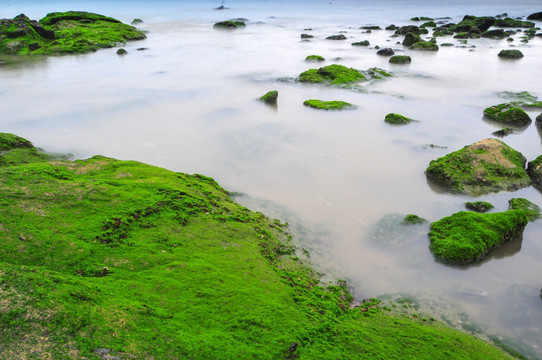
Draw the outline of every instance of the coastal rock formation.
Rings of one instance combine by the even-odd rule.
[[[520,127],[528,126],[532,121],[527,113],[516,105],[515,103],[504,103],[486,108],[483,112],[484,116],[496,122],[511,126]]]
[[[453,193],[461,193],[477,195],[504,190],[512,191],[530,185],[531,181],[525,170],[526,159],[523,155],[499,140],[493,139],[484,139],[438,159],[431,161],[425,172],[428,179]]]
[[[129,41],[146,39],[144,33],[129,25],[123,24],[118,20],[98,14],[79,11],[71,11],[58,13],[50,13],[39,21],[31,20],[23,14],[19,15],[13,19],[0,19],[0,53],[9,54],[52,55],[75,53],[82,53],[95,51],[101,48],[109,48]]]

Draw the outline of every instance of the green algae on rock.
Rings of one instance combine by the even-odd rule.
[[[499,130],[493,132],[492,135],[499,137],[504,137],[514,133],[513,129],[508,127],[506,127]]]
[[[200,175],[183,174],[140,163],[97,156],[86,160],[45,162],[0,166],[2,194],[0,213],[2,251],[0,281],[1,316],[0,359],[35,358],[37,345],[40,357],[75,359],[105,357],[173,359],[254,358],[265,359],[296,358],[357,358],[360,349],[375,354],[384,348],[390,357],[415,358],[421,348],[428,357],[435,358],[452,347],[456,349],[451,358],[486,359],[504,359],[509,358],[501,351],[467,334],[454,330],[434,321],[421,321],[394,316],[382,310],[375,301],[369,301],[357,308],[350,308],[353,299],[345,282],[321,283],[319,276],[305,263],[294,258],[295,248],[284,224],[236,204],[213,179]],[[30,141],[3,134],[0,138],[7,148],[29,148]]]
[[[526,171],[535,186],[542,187],[542,154],[535,159],[535,160],[528,162]]]
[[[134,40],[141,40],[146,38],[144,33],[131,26],[112,18],[97,14],[79,11],[50,13],[39,21],[31,20],[22,14],[12,19],[0,19],[0,53],[9,54],[54,55],[74,53],[83,53],[95,51],[101,48],[108,48]]]
[[[492,26],[494,25],[496,20],[494,17],[490,17],[484,16],[480,17],[469,15],[465,15],[461,22],[448,28],[450,31],[457,32],[468,32],[474,27],[478,29],[483,32],[488,30]]]
[[[389,63],[394,64],[407,64],[411,63],[412,60],[410,56],[406,55],[395,55],[391,57],[390,56]]]
[[[438,51],[439,47],[437,43],[432,41],[418,41],[409,47],[409,49],[413,50],[430,51]]]
[[[223,21],[215,23],[213,26],[214,29],[219,29],[234,30],[242,27],[246,27],[246,23],[242,21],[226,20],[228,21]]]
[[[269,105],[277,105],[278,93],[278,91],[274,90],[268,92],[259,98],[259,99]]]
[[[536,24],[530,21],[526,21],[518,20],[510,18],[506,18],[502,19],[496,19],[495,23],[493,26],[497,27],[510,28],[534,28]]]
[[[506,125],[520,127],[528,126],[532,121],[527,113],[513,103],[503,103],[498,105],[487,107],[483,112],[484,116],[492,120]]]
[[[371,43],[367,40],[362,40],[364,41],[355,42],[350,45],[354,46],[369,46],[370,44]]]
[[[408,246],[408,244],[419,239],[421,239],[426,235],[428,228],[425,224],[426,220],[416,215],[410,214],[408,215],[393,213],[392,214],[388,214],[381,218],[372,228],[371,240],[375,243],[382,247],[391,248],[398,248],[404,246]]]
[[[335,110],[352,109],[356,107],[347,102],[341,101],[323,101],[315,99],[309,99],[311,100],[306,100],[303,104],[310,107],[317,109],[326,110]]]
[[[509,59],[519,59],[523,57],[524,56],[522,52],[520,50],[514,49],[510,49],[512,50],[501,50],[498,54],[499,57]]]
[[[412,119],[402,115],[394,113],[390,113],[385,116],[385,117],[384,121],[389,124],[394,125],[405,125],[414,121],[416,121]]]
[[[406,225],[419,224],[425,223],[427,220],[417,215],[413,214],[409,214],[405,216],[401,223]]]
[[[483,201],[477,201],[475,202],[467,202],[465,203],[465,207],[469,210],[481,213],[484,213],[495,207],[491,204],[491,203]]]
[[[325,61],[325,58],[319,55],[308,55],[305,59],[305,61],[309,62],[313,61],[317,62],[321,61]]]
[[[529,220],[533,220],[537,219],[541,217],[541,209],[535,204],[524,198],[513,198],[509,200],[509,210],[522,210],[529,219]]]
[[[476,212],[461,211],[431,224],[430,231],[428,235],[430,240],[430,248],[436,258],[452,264],[467,264],[477,262],[483,259],[485,255],[493,249],[502,245],[506,242],[521,236],[529,219],[524,210],[510,210],[505,212],[481,214]]]
[[[431,161],[425,172],[428,179],[454,193],[464,193],[474,195],[478,195],[505,190],[513,191],[530,185],[531,181],[524,168],[526,160],[524,156],[501,141],[494,139],[485,139],[446,155],[436,160]]]
[[[346,84],[364,81],[366,78],[360,71],[340,65],[333,64],[317,69],[310,69],[300,74],[299,77],[299,82],[320,83],[328,82],[335,85]]]

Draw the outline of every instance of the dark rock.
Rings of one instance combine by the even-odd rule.
[[[535,160],[528,162],[527,167],[527,173],[531,179],[534,185],[539,186],[537,187],[542,187],[542,155],[538,156]]]
[[[367,30],[381,30],[381,27],[379,26],[373,25],[369,25],[371,26],[361,26],[360,29]]]
[[[457,32],[468,32],[472,27],[476,27],[483,32],[488,30],[492,26],[493,26],[496,20],[494,17],[478,17],[469,15],[465,15],[462,21],[455,25],[450,27],[450,30]]]
[[[485,38],[496,39],[504,39],[508,37],[508,35],[504,30],[500,29],[493,29],[495,30],[490,30],[483,32],[481,36]]]
[[[500,137],[504,137],[514,133],[512,128],[507,127],[493,132],[492,134],[495,136]]]
[[[246,26],[245,22],[241,21],[237,21],[229,20],[228,21],[224,21],[218,22],[214,24],[213,28],[218,29],[231,29],[231,30]]]
[[[135,25],[143,23],[143,20],[138,18],[134,19],[131,23],[133,25]]]
[[[389,59],[389,63],[394,64],[407,64],[412,62],[411,57],[406,55],[394,55]]]
[[[396,25],[392,24],[388,26],[384,29],[387,30],[396,30],[399,28]]]
[[[498,27],[509,28],[534,28],[535,26],[534,22],[517,20],[509,18],[504,18],[506,19],[497,19],[494,25],[494,26]]]
[[[390,48],[384,48],[377,51],[377,54],[383,56],[391,56],[395,54],[394,50]]]
[[[305,39],[314,38],[314,36],[312,35],[303,33],[303,34],[300,35],[301,39]]]
[[[278,93],[279,92],[275,90],[267,92],[265,95],[264,95],[260,97],[260,100],[264,102],[269,105],[277,105]]]
[[[536,13],[530,14],[527,18],[527,20],[535,20],[542,21],[542,12],[538,12]]]
[[[408,47],[416,43],[416,42],[423,41],[419,35],[412,33],[407,33],[402,43],[403,46],[407,46]]]
[[[125,50],[126,49],[121,48],[117,50],[116,54],[119,55],[125,55],[129,53]]]
[[[514,50],[501,50],[498,54],[499,57],[509,59],[518,59],[523,57],[524,56],[520,50],[512,49]]]
[[[342,34],[338,35],[333,35],[326,37],[326,39],[331,40],[346,40],[346,36]]]
[[[145,47],[140,47],[142,48],[138,48],[135,50],[140,51],[145,51],[149,49]]]
[[[417,26],[413,25],[408,25],[400,28],[395,31],[395,34],[400,35],[405,35],[409,33],[411,33],[419,35],[424,34],[428,34],[428,30],[424,28],[421,28]]]
[[[475,202],[467,202],[465,203],[465,207],[470,210],[475,212],[484,213],[495,207],[491,204],[491,203],[483,201],[477,201]]]
[[[364,41],[355,42],[350,45],[354,46],[369,46],[370,44],[368,40],[362,40]]]

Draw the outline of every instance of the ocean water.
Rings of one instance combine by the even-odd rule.
[[[487,137],[500,127],[483,120],[482,109],[503,102],[502,91],[528,91],[542,99],[541,77],[542,37],[522,45],[519,31],[513,41],[480,39],[463,44],[449,36],[437,40],[455,44],[433,53],[404,50],[390,31],[380,30],[365,34],[360,25],[407,25],[413,16],[435,17],[439,21],[459,22],[465,14],[522,17],[542,10],[540,1],[318,1],[225,1],[226,10],[213,10],[221,1],[4,1],[0,2],[0,18],[10,18],[22,13],[36,20],[53,11],[82,10],[100,13],[128,22],[137,17],[145,20],[139,27],[149,32],[146,40],[125,44],[128,55],[119,58],[115,48],[77,56],[25,58],[0,57],[0,131],[18,134],[49,151],[73,153],[75,158],[86,158],[96,154],[148,163],[181,172],[200,173],[214,177],[224,188],[239,193],[236,200],[253,209],[289,222],[297,243],[311,252],[311,260],[327,279],[346,278],[358,299],[395,294],[416,297],[427,311],[442,315],[456,328],[473,321],[485,334],[494,335],[533,357],[542,358],[542,300],[539,293],[542,286],[542,221],[530,222],[522,239],[496,251],[487,261],[471,267],[452,267],[436,262],[428,249],[427,226],[406,235],[377,225],[394,214],[414,213],[432,222],[463,209],[466,201],[484,200],[493,203],[498,211],[506,210],[509,198],[523,196],[542,207],[541,191],[531,188],[476,197],[447,194],[428,183],[423,172],[431,160]],[[394,77],[363,84],[355,89],[332,88],[294,82],[300,72],[322,65],[304,62],[306,55],[324,55],[326,65],[335,63],[358,69],[377,67],[394,72]],[[534,125],[502,139],[530,160],[541,154],[541,136]],[[341,100],[357,105],[354,110],[324,112],[302,106],[304,99]],[[387,58],[376,55],[376,44],[412,56],[411,65],[391,66]],[[234,18],[247,18],[247,28],[234,31],[213,31],[214,22]],[[384,116],[394,111],[419,121],[408,126],[392,127],[383,123]],[[519,61],[504,61],[496,53],[513,45],[526,55]],[[256,99],[270,90],[279,90],[278,107],[269,107]],[[342,33],[349,38],[343,41],[324,40],[326,36]],[[353,47],[351,42],[369,39],[370,47]],[[315,35],[310,41],[301,41],[300,33]],[[529,111],[533,121],[540,111]],[[450,313],[448,303],[458,307]],[[380,243],[391,238],[391,246]]]

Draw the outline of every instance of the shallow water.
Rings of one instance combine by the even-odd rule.
[[[376,225],[385,215],[414,213],[432,222],[463,209],[465,201],[484,200],[493,203],[498,211],[506,209],[509,198],[522,196],[542,206],[541,192],[532,188],[477,197],[445,194],[426,182],[424,171],[430,160],[489,136],[499,127],[482,120],[483,108],[506,101],[498,96],[499,91],[527,91],[542,98],[541,37],[521,45],[518,32],[513,43],[526,55],[519,61],[502,61],[495,54],[511,45],[504,40],[469,40],[470,47],[443,47],[436,53],[408,52],[413,57],[412,65],[392,66],[375,52],[374,45],[404,51],[387,30],[366,34],[357,28],[363,25],[407,25],[412,16],[451,17],[455,23],[466,14],[523,16],[542,10],[538,1],[437,2],[363,1],[225,1],[230,10],[216,11],[219,1],[148,2],[132,1],[100,2],[64,1],[24,1],[0,3],[0,17],[12,17],[22,12],[37,19],[52,11],[85,10],[109,15],[128,22],[137,17],[146,21],[140,27],[149,31],[147,40],[125,44],[129,54],[119,58],[112,48],[85,55],[26,59],[2,58],[0,65],[0,131],[15,133],[50,151],[73,153],[77,159],[97,154],[145,162],[181,172],[206,174],[215,178],[224,188],[245,194],[236,199],[247,206],[289,222],[300,244],[311,251],[311,260],[330,277],[347,278],[358,298],[403,292],[429,298],[434,296],[455,302],[488,333],[523,341],[520,349],[542,359],[542,338],[539,326],[542,321],[540,220],[527,225],[523,240],[502,248],[482,264],[461,269],[437,263],[428,249],[427,226],[394,247],[377,245],[373,238]],[[394,72],[395,77],[365,84],[356,90],[320,87],[290,81],[301,72],[316,65],[302,61],[309,54],[319,54],[328,59],[325,64],[337,63],[359,69],[378,67]],[[503,139],[531,160],[541,154],[541,138],[534,124],[521,132]],[[304,99],[345,100],[358,106],[354,111],[326,112],[303,107]],[[236,17],[249,18],[247,29],[230,32],[212,30],[213,22]],[[420,121],[409,126],[391,127],[382,122],[385,115],[394,111]],[[267,107],[256,99],[273,88],[279,91],[278,108]],[[330,41],[323,38],[344,31],[347,41]],[[370,48],[352,47],[352,41],[370,40]],[[299,37],[305,31],[316,37],[305,43]],[[463,45],[449,37],[437,40]],[[541,110],[529,112],[534,120]],[[430,143],[447,148],[428,147]]]

